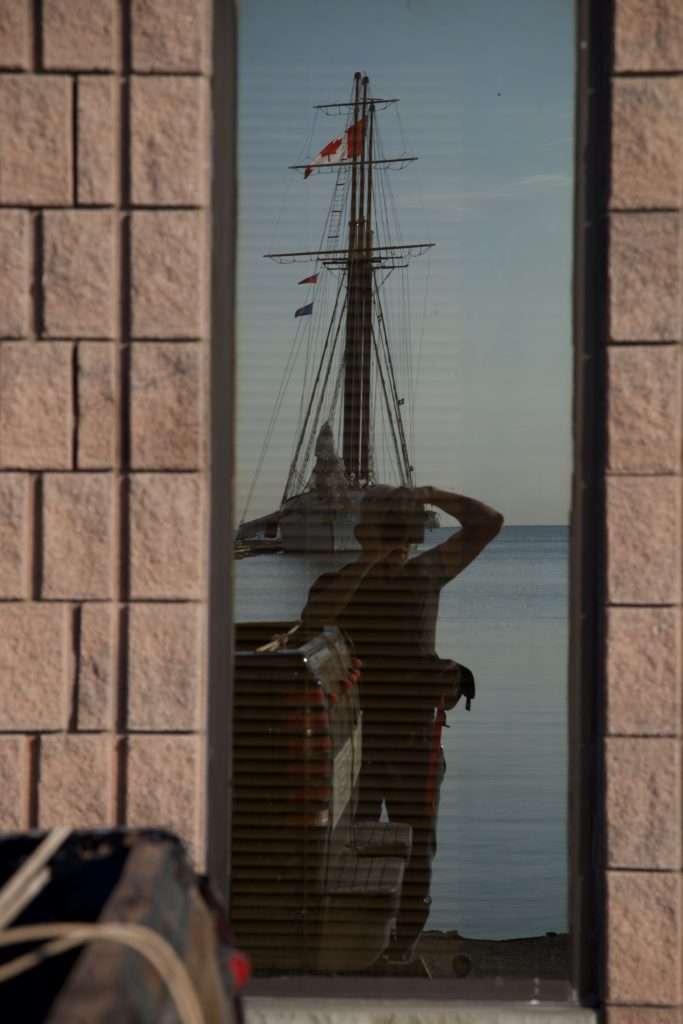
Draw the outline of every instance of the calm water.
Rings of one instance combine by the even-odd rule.
[[[428,928],[454,929],[471,938],[513,938],[567,930],[566,883],[567,742],[566,738],[568,611],[568,528],[509,526],[469,568],[442,592],[438,633],[439,655],[458,658],[475,672],[478,693],[471,712],[452,712],[443,740],[448,769],[441,793],[438,853],[434,864],[433,901]],[[350,561],[353,555],[269,555],[237,561],[236,620],[297,618],[311,583],[321,572]],[[427,546],[437,543],[451,531],[446,527],[428,534]]]

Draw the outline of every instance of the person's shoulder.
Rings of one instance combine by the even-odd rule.
[[[441,551],[441,545],[436,545],[421,552],[413,557],[407,562],[404,570],[411,576],[434,580],[442,585],[447,582],[446,573]]]
[[[312,589],[319,587],[325,587],[338,578],[342,570],[336,570],[334,571],[327,571],[318,576],[312,585]]]
[[[312,603],[315,609],[316,602],[320,601],[325,592],[334,582],[340,575],[340,571],[329,571],[320,575],[311,585],[308,592],[308,597],[301,616],[305,622],[313,622],[318,618],[319,612],[310,609]]]
[[[327,571],[318,576],[312,585],[311,590],[325,588],[335,581],[347,571],[355,563],[349,563],[338,569]]]

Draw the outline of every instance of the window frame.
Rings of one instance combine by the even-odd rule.
[[[610,4],[594,4],[587,0],[576,0],[576,110],[573,298],[574,372],[574,467],[570,540],[569,758],[569,873],[571,980],[576,997],[588,1005],[597,1005],[604,971],[604,894],[598,866],[604,846],[604,801],[595,796],[605,790],[602,781],[603,744],[599,727],[604,715],[604,685],[601,655],[604,644],[604,596],[600,582],[605,579],[604,476],[606,441],[605,409],[601,399],[606,389],[606,355],[604,341],[608,299],[607,277],[609,162],[610,84],[609,80],[613,13]]]
[[[603,482],[605,425],[601,399],[605,377],[603,336],[606,312],[607,193],[609,146],[604,127],[609,123],[609,66],[612,13],[609,6],[576,0],[575,181],[573,286],[574,386],[574,469],[570,533],[569,686],[569,883],[571,974],[567,1001],[540,1004],[552,1013],[597,1006],[603,971],[603,899],[597,858],[604,843],[604,808],[596,799],[601,780],[601,746],[599,729],[604,703],[601,687],[602,596],[595,581],[604,577]],[[206,827],[207,873],[228,905],[230,865],[230,745],[225,738],[232,721],[232,569],[234,437],[236,332],[234,323],[237,209],[236,143],[237,73],[237,0],[212,0],[212,194],[209,503],[208,515],[209,571],[207,628]],[[282,984],[255,984],[249,1004],[256,1017],[263,1011],[270,1020],[286,998],[310,1008],[311,1000],[341,1009],[351,994],[380,1008],[385,999],[436,1007],[446,999],[453,1012],[453,999],[484,1000],[515,1018],[509,999],[527,1001],[530,989],[511,986],[504,999],[493,981],[462,988],[462,981],[414,979],[376,978],[301,978]]]

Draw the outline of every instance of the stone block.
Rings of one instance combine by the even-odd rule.
[[[132,35],[132,65],[134,71],[187,72],[208,71],[210,55],[210,0],[132,0],[131,9]]]
[[[203,503],[202,499],[203,483],[200,476],[187,474],[135,474],[130,480],[129,525],[130,547],[130,597],[135,600],[164,599],[200,599],[203,595]]]
[[[201,845],[198,823],[199,809],[203,800],[201,738],[197,736],[177,735],[131,735],[127,741],[127,824],[131,826],[155,826],[169,829],[179,835],[188,845],[190,854],[196,862],[201,858]]]
[[[607,1001],[669,1006],[681,1002],[681,978],[680,920],[681,910],[680,876],[672,873],[607,871],[607,910],[606,935],[607,939],[606,992]]]
[[[131,345],[130,398],[131,438],[131,466],[136,469],[197,469],[204,465],[204,426],[205,418],[203,378],[203,354],[201,346],[191,343],[155,344],[140,343]]]
[[[137,76],[131,84],[131,190],[133,204],[145,206],[199,206],[206,203],[207,168],[206,159],[208,136],[206,120],[208,108],[207,82],[198,76],[173,77],[167,76]]]
[[[38,826],[45,829],[64,824],[82,828],[91,828],[112,824],[112,790],[114,763],[111,737],[106,735],[59,734],[43,736],[40,741],[40,764],[38,798]]]
[[[38,344],[21,342],[1,342],[0,347],[0,465],[4,468],[39,469],[64,469],[72,467],[72,344],[46,342]]]
[[[606,678],[607,730],[609,734],[636,735],[677,735],[680,721],[681,645],[681,611],[675,608],[624,608],[615,607],[607,609],[606,637]]]
[[[679,346],[610,346],[608,353],[608,469],[613,472],[632,473],[677,473],[681,467],[681,431],[682,409],[681,351]]]
[[[680,216],[675,213],[621,213],[610,216],[609,284],[610,338],[614,341],[677,341],[681,339],[681,253]]]
[[[30,561],[30,536],[29,489],[31,482],[28,474],[10,473],[0,473],[0,600],[27,598],[30,593],[29,569]]]
[[[0,210],[0,338],[24,338],[29,332],[30,258],[30,226],[29,215],[25,210]]]
[[[608,604],[673,604],[680,601],[680,579],[681,549],[680,480],[673,477],[612,477],[607,479],[607,592]]]
[[[77,103],[77,168],[76,172],[77,200],[79,205],[113,205],[118,201],[118,175],[117,170],[118,108],[119,86],[111,76],[80,76],[78,80]]]
[[[115,503],[117,499],[114,476],[109,474],[79,472],[67,474],[46,474],[43,483],[43,575],[41,596],[45,599],[111,599],[115,594],[114,547]]]
[[[94,71],[112,70],[117,66],[119,10],[117,0],[42,0],[42,33],[44,66],[49,70]]]
[[[102,210],[47,211],[44,216],[44,253],[43,276],[44,302],[44,334],[49,337],[115,338],[117,334],[118,318],[118,277],[116,263],[116,241],[117,223],[113,212]]]
[[[54,205],[69,205],[72,200],[72,158],[71,141],[72,85],[68,77],[56,75],[7,74],[0,77],[0,203],[31,206]]]
[[[683,152],[683,90],[679,79],[634,77],[614,80],[612,86],[611,206],[622,209],[675,209],[681,207]]]
[[[13,69],[25,71],[29,69],[31,60],[31,5],[27,2],[20,0],[13,2],[5,2],[0,5],[0,69]]]
[[[205,214],[200,211],[138,211],[131,216],[131,286],[132,332],[134,338],[168,338],[193,339],[205,336],[207,325],[206,267],[207,235]]]
[[[79,730],[111,730],[113,723],[114,697],[117,685],[117,666],[115,654],[117,610],[109,603],[86,603],[81,607],[80,618],[77,687],[77,726]]]
[[[19,831],[27,827],[26,812],[28,800],[27,787],[27,767],[28,761],[25,737],[17,735],[0,736],[0,817],[3,832]]]
[[[69,670],[70,634],[70,610],[64,605],[7,602],[0,604],[0,678],[2,682],[3,698],[0,704],[0,731],[30,731],[63,729],[66,725],[68,688],[71,681]]]
[[[78,345],[77,404],[78,425],[77,444],[77,468],[86,469],[112,468],[116,465],[119,439],[117,355],[115,344],[92,342],[82,342]]]
[[[679,1007],[656,1007],[608,1005],[605,1010],[605,1024],[681,1024],[681,1017]]]
[[[683,71],[683,11],[679,0],[622,0],[615,4],[614,51],[614,63],[616,72],[641,71]]]
[[[129,610],[128,643],[128,702],[127,725],[131,731],[148,731],[191,730],[197,728],[197,711],[201,685],[201,658],[202,640],[200,607],[194,604],[180,604],[133,604]]]
[[[606,795],[607,861],[609,867],[652,870],[677,869],[681,864],[680,835],[681,826],[680,803],[680,756],[678,739],[613,737],[606,740]]]

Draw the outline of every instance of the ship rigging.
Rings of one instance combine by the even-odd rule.
[[[302,391],[299,427],[279,509],[270,515],[241,525],[236,536],[241,539],[265,528],[271,535],[277,526],[285,550],[314,551],[352,550],[357,546],[353,532],[362,495],[377,483],[414,486],[414,471],[404,419],[406,397],[399,386],[397,372],[397,328],[384,300],[388,282],[394,272],[406,270],[412,257],[428,252],[432,242],[406,243],[402,242],[387,170],[408,165],[417,158],[404,154],[387,158],[380,149],[377,113],[399,101],[372,96],[368,77],[356,72],[349,102],[319,105],[318,110],[347,117],[345,130],[308,163],[291,165],[305,177],[326,171],[336,175],[320,248],[268,253],[265,258],[284,264],[311,261],[316,271],[302,282],[311,282],[312,300],[297,311],[322,343],[314,370]],[[325,278],[332,309],[326,324],[312,316],[319,294],[318,279]],[[378,437],[381,433],[382,450],[391,456],[378,465]],[[404,363],[411,363],[404,331]],[[337,454],[335,431],[340,440],[341,457]]]

